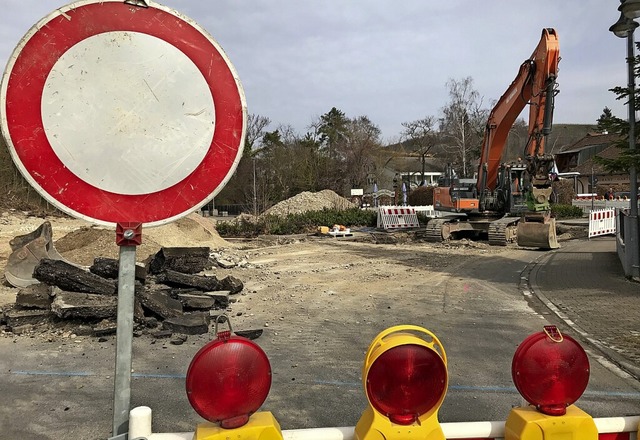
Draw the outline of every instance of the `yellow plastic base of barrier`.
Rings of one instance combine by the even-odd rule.
[[[514,408],[510,413],[505,424],[505,440],[598,440],[598,432],[593,418],[588,414],[572,404],[567,409],[566,415],[554,416],[546,415],[531,407]]]
[[[230,439],[239,440],[282,440],[283,438],[280,426],[271,412],[266,411],[254,413],[250,418],[247,424],[235,429],[225,429],[216,424],[210,422],[198,424],[193,439],[196,440],[226,440]]]

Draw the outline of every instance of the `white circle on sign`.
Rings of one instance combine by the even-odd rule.
[[[48,75],[43,92],[41,106],[43,125],[52,149],[64,165],[79,178],[99,189],[119,194],[136,195],[153,193],[171,187],[185,178],[198,167],[207,153],[213,138],[215,126],[215,110],[212,95],[206,80],[193,62],[174,46],[156,37],[136,32],[115,31],[94,35],[77,43],[61,56]]]

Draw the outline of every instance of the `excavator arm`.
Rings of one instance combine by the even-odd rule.
[[[517,118],[524,108],[529,104],[529,140],[524,153],[528,156],[539,156],[544,154],[544,141],[551,128],[553,109],[553,98],[555,94],[555,81],[557,76],[559,59],[559,46],[557,34],[554,29],[547,28],[542,31],[541,39],[533,53],[520,67],[518,75],[498,101],[490,113],[487,123],[481,151],[481,159],[477,183],[480,195],[486,190],[494,191],[498,181],[498,173],[509,132]]]

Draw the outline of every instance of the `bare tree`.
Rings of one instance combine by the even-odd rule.
[[[418,120],[401,123],[404,129],[401,135],[404,140],[406,145],[416,154],[421,158],[422,171],[421,174],[421,186],[425,184],[425,174],[426,158],[429,154],[430,150],[436,145],[437,135],[435,128],[436,118],[432,116],[428,116]]]
[[[366,184],[367,177],[374,165],[374,159],[375,153],[381,146],[380,138],[381,134],[381,130],[366,116],[361,116],[350,120],[347,129],[347,144],[342,156],[344,160],[342,164],[343,173],[345,177],[346,189],[362,187]]]
[[[270,125],[271,121],[268,117],[254,114],[249,114],[247,120],[247,125],[245,137],[245,149],[244,154],[251,154],[258,147],[257,143],[264,135],[267,127]]]
[[[471,171],[470,162],[479,157],[480,147],[486,121],[487,111],[482,108],[482,99],[473,86],[473,80],[470,76],[459,80],[449,79],[446,84],[449,91],[450,102],[442,110],[443,117],[440,121],[440,131],[449,141],[450,149],[454,154],[456,159],[460,161],[462,176],[468,177]]]
[[[256,180],[256,154],[259,149],[267,128],[271,122],[267,117],[254,114],[249,114],[247,120],[247,125],[245,133],[245,140],[242,157],[237,167],[233,176],[226,185],[216,197],[216,204],[243,205],[251,208],[254,213],[258,211],[258,198]]]

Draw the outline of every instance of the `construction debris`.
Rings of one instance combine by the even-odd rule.
[[[49,285],[53,285],[67,291],[101,294],[106,295],[114,295],[117,291],[117,284],[115,281],[106,279],[100,276],[61,260],[53,260],[44,258],[40,260],[34,269],[33,276],[36,280]]]
[[[136,279],[134,313],[138,336],[143,328],[149,328],[156,338],[169,337],[174,333],[192,335],[208,333],[212,314],[217,310],[224,310],[229,306],[230,296],[241,292],[244,286],[241,280],[230,275],[220,280],[211,273],[205,274],[201,271],[211,269],[216,263],[207,247],[179,248],[163,248],[146,261],[148,265],[136,267]],[[22,288],[17,294],[15,305],[6,309],[0,318],[0,324],[5,324],[8,330],[22,333],[34,329],[43,324],[54,324],[58,322],[73,322],[82,331],[100,337],[116,332],[117,302],[117,292],[118,260],[97,256],[88,270],[76,266],[61,260],[42,258],[35,267],[33,276],[39,283]],[[185,342],[182,338],[173,338],[179,343]]]
[[[197,314],[184,315],[167,319],[163,323],[163,328],[167,330],[171,330],[172,332],[190,335],[194,335],[207,333],[209,329],[210,318],[208,314],[197,313]]]
[[[112,296],[75,292],[58,291],[51,305],[51,311],[60,318],[102,319],[116,316],[117,310],[117,296]]]
[[[171,270],[167,270],[156,275],[156,277],[158,282],[171,286],[180,287],[189,287],[205,291],[212,291],[219,290],[220,282],[215,276],[207,276],[187,274]]]
[[[210,250],[208,247],[177,247],[173,248],[162,248],[148,261],[149,274],[159,274],[166,270],[170,270],[187,274],[195,274],[212,267],[213,265],[209,258]]]
[[[92,265],[89,267],[89,271],[92,273],[108,279],[117,279],[119,271],[119,260],[111,258],[101,257],[96,257]],[[144,283],[146,277],[147,271],[144,265],[136,262],[135,271],[135,279],[143,283]]]
[[[51,287],[44,284],[38,283],[19,290],[16,296],[16,304],[22,308],[27,309],[42,309],[46,310],[50,309],[53,298],[51,290]]]
[[[174,317],[181,316],[183,312],[182,302],[170,297],[170,289],[161,288],[160,286],[153,286],[152,289],[148,289],[140,293],[139,297],[142,307],[146,310],[158,316],[162,319],[168,319]]]

